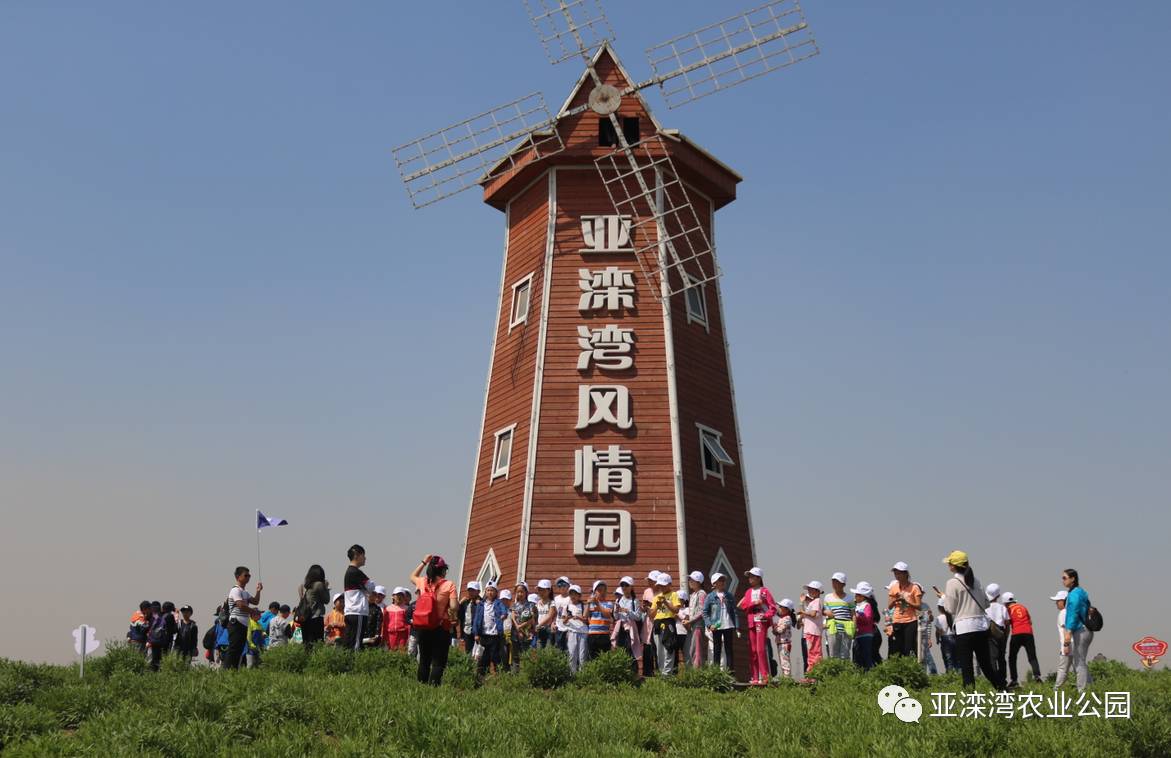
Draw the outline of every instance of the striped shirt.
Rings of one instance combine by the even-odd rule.
[[[846,599],[832,594],[827,594],[824,599],[824,606],[834,620],[841,621],[854,621],[854,603]]]
[[[611,619],[604,616],[602,612],[603,608],[613,612],[614,604],[608,600],[595,603],[589,603],[588,626],[589,635],[602,634],[609,635],[611,628]]]

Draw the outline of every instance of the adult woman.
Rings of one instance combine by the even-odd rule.
[[[1063,634],[1062,654],[1070,657],[1069,664],[1075,671],[1077,691],[1083,692],[1089,680],[1088,661],[1088,650],[1093,638],[1093,632],[1085,625],[1091,604],[1088,595],[1080,585],[1078,572],[1073,569],[1066,569],[1062,574],[1061,580],[1068,593],[1065,604],[1065,614]]]
[[[966,553],[956,549],[945,558],[944,562],[952,573],[942,594],[945,610],[952,617],[956,636],[956,650],[964,687],[974,686],[973,655],[983,674],[989,678],[995,688],[1001,691],[1005,690],[1005,681],[997,672],[992,663],[989,644],[989,621],[985,611],[989,604],[983,588],[975,576]]]
[[[314,563],[309,567],[303,583],[299,589],[299,601],[296,607],[295,618],[302,631],[302,641],[307,650],[324,640],[324,625],[328,607],[330,603],[329,585],[326,580],[323,567]]]
[[[763,571],[758,567],[753,567],[744,573],[749,586],[737,607],[745,612],[747,619],[750,659],[750,676],[749,685],[766,685],[769,677],[769,666],[766,650],[768,630],[776,610],[776,605],[771,593],[763,584]]]
[[[451,639],[451,631],[455,625],[457,606],[455,585],[446,578],[448,566],[442,557],[429,553],[411,573],[412,582],[420,593],[412,617],[412,623],[418,640],[419,664],[417,675],[418,681],[436,686],[440,684],[447,662]]]
[[[888,587],[888,608],[891,612],[892,631],[889,650],[891,655],[917,656],[917,645],[921,642],[918,631],[919,611],[922,601],[923,589],[919,584],[911,581],[908,564],[900,561],[892,565],[891,570],[896,580]]]

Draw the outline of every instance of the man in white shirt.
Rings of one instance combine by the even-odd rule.
[[[259,604],[263,587],[261,582],[257,581],[255,597],[245,589],[251,575],[249,569],[239,565],[235,570],[236,585],[230,589],[227,600],[229,606],[228,637],[229,641],[226,659],[222,662],[223,668],[238,669],[247,649],[247,631],[250,619],[250,606],[255,607]]]

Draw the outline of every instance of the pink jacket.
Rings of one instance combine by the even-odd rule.
[[[758,588],[760,593],[760,604],[752,604],[752,596],[753,588],[748,588],[737,606],[747,614],[749,627],[769,624],[776,611],[776,604],[771,592],[764,586]]]

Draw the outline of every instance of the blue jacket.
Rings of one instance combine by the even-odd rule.
[[[217,647],[227,647],[230,642],[228,632],[226,627],[222,625],[217,621],[215,624],[216,634],[216,643]]]
[[[1090,604],[1088,594],[1079,585],[1069,592],[1066,602],[1065,628],[1072,632],[1077,631],[1083,628]]]
[[[708,628],[716,629],[720,620],[720,613],[718,593],[714,589],[707,594],[703,609],[704,623]],[[738,628],[738,623],[736,602],[731,592],[725,590],[725,604],[729,618],[733,625],[727,628]]]
[[[509,611],[508,607],[504,605],[503,601],[498,599],[491,605],[491,612],[494,613],[496,621],[496,635],[503,635],[504,631],[504,621],[508,617]],[[480,635],[484,634],[484,617],[485,609],[489,607],[486,602],[477,605],[473,614],[472,627],[472,631],[473,635]]]

